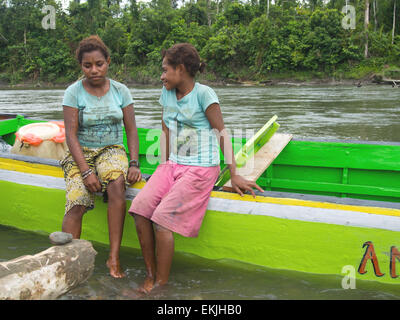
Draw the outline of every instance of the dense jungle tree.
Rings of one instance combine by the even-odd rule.
[[[81,74],[74,57],[75,49],[81,39],[91,34],[98,34],[110,48],[112,55],[111,73],[120,80],[145,82],[158,79],[160,70],[160,51],[177,42],[191,42],[197,47],[207,65],[209,79],[260,80],[281,74],[307,73],[311,76],[355,76],[350,70],[376,70],[387,65],[398,66],[400,50],[400,19],[396,19],[399,9],[397,0],[251,0],[244,1],[232,0],[188,0],[180,2],[168,0],[153,0],[149,2],[112,0],[73,0],[64,11],[59,0],[0,0],[0,81],[14,83],[26,80],[65,83],[73,81]],[[40,25],[45,14],[41,11],[45,5],[52,5],[56,10],[56,29],[45,29]],[[356,11],[356,29],[346,29],[341,25],[345,14],[341,11],[345,5],[352,5]]]

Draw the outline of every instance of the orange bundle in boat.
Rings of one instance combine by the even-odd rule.
[[[16,132],[16,139],[13,147],[11,150],[12,153],[60,160],[64,157],[64,155],[67,150],[67,146],[65,140],[65,129],[63,121],[50,121],[52,122],[35,123],[29,124],[22,127]]]

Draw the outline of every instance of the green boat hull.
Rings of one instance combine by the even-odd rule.
[[[362,275],[357,272],[356,278],[362,280],[371,280],[388,283],[400,284],[400,280],[390,277],[390,257],[388,253],[393,245],[400,247],[399,232],[394,231],[329,224],[276,218],[267,216],[247,215],[207,210],[198,238],[185,238],[175,233],[176,250],[190,253],[210,259],[231,259],[276,269],[292,270],[318,274],[345,275],[342,271],[345,266],[352,266],[356,272],[361,262],[366,249],[362,245],[369,240],[373,243],[379,262],[380,269],[385,275],[380,277],[376,275],[372,262],[366,265],[367,273]],[[60,229],[64,211],[65,194],[63,190],[51,189],[0,181],[0,192],[7,195],[7,200],[1,204],[0,224],[11,226],[24,230],[49,234]],[[100,197],[96,197],[95,210],[89,212],[84,216],[82,238],[102,243],[108,244],[107,213],[107,206]],[[126,216],[122,246],[140,249],[133,218]]]

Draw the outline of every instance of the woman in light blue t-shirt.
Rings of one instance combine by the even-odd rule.
[[[175,45],[163,53],[162,72],[161,78],[163,85],[160,101],[163,114],[162,121],[163,139],[161,139],[161,163],[144,187],[132,202],[129,212],[134,216],[137,231],[146,267],[147,276],[140,290],[147,293],[157,286],[167,284],[174,251],[174,232],[186,237],[197,237],[207,207],[211,192],[220,172],[219,150],[222,149],[226,163],[230,171],[232,188],[241,195],[248,190],[255,196],[253,188],[263,191],[257,184],[236,174],[236,165],[230,138],[225,129],[218,98],[213,89],[195,81],[196,73],[204,69],[205,64],[200,62],[200,58],[196,49],[187,42]]]
[[[66,184],[66,200],[65,213],[62,225],[62,230],[72,234],[75,239],[81,236],[82,218],[85,212],[94,207],[94,192],[103,192],[108,201],[108,214],[110,249],[110,254],[107,263],[111,276],[118,278],[125,276],[120,267],[119,254],[126,208],[125,191],[126,185],[141,180],[138,158],[139,143],[132,98],[129,90],[126,86],[106,77],[110,60],[108,49],[97,35],[82,39],[77,50],[77,59],[84,74],[85,78],[69,86],[65,92],[63,102],[63,109],[67,143],[70,151],[61,162]],[[123,124],[125,128],[130,156],[129,163],[123,143]]]

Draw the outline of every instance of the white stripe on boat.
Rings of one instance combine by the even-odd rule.
[[[373,214],[374,208],[371,208],[371,213],[329,208],[325,208],[316,206],[294,205],[242,200],[236,200],[221,198],[217,196],[211,196],[208,206],[208,210],[237,213],[242,214],[269,216],[284,219],[324,223],[358,227],[375,228],[396,231],[400,231],[400,217],[391,215],[379,214]],[[55,189],[65,190],[65,183],[63,178],[54,177],[0,169],[0,180],[20,184]],[[131,201],[141,189],[129,188],[126,193],[126,199]],[[275,197],[275,202],[280,199]],[[319,203],[314,201],[309,201],[315,203]],[[282,199],[283,201],[288,199]]]

